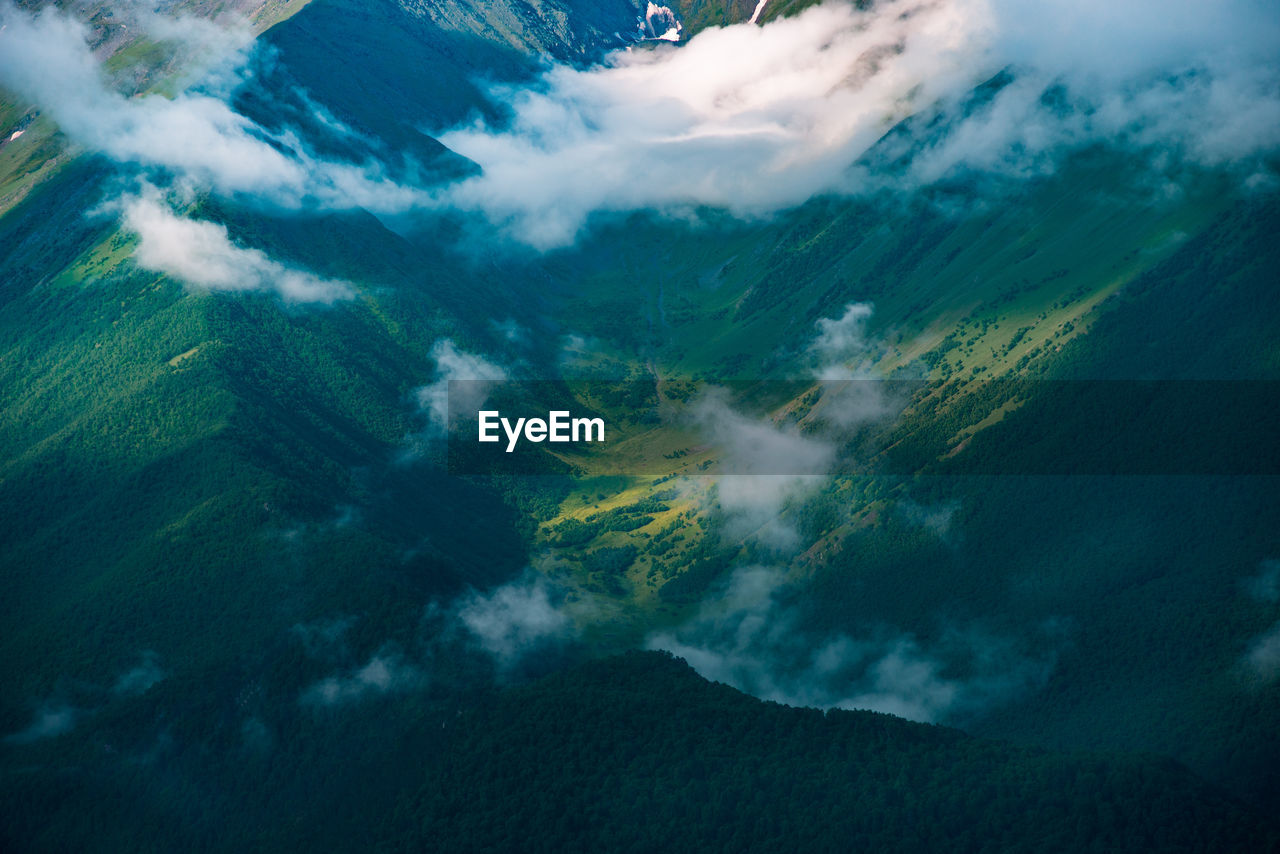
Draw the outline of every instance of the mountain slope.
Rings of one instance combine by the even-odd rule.
[[[1027,435],[1104,450],[1109,440],[1048,383],[1001,386],[985,379],[1277,379],[1276,193],[1209,170],[1183,175],[1180,193],[1164,194],[1141,158],[1092,148],[1019,186],[963,180],[913,196],[822,197],[771,218],[740,221],[714,211],[598,216],[575,247],[535,256],[466,218],[281,210],[245,199],[195,191],[180,211],[285,265],[349,284],[356,297],[323,307],[291,305],[265,293],[207,293],[142,267],[136,238],[106,209],[127,169],[63,146],[49,120],[6,102],[0,128],[37,128],[0,148],[0,314],[0,618],[0,761],[8,847],[366,848],[372,823],[391,846],[509,844],[534,827],[542,845],[622,846],[625,821],[650,845],[746,848],[724,825],[753,829],[756,843],[922,847],[996,840],[1008,848],[1259,848],[1275,839],[1252,810],[1278,807],[1280,683],[1251,671],[1248,657],[1276,622],[1275,600],[1248,592],[1280,547],[1272,478],[1158,473],[1152,477],[972,477],[968,463],[996,458],[1032,473],[1053,469]],[[769,516],[798,533],[790,551],[729,530],[722,505],[647,479],[449,477],[416,390],[447,375],[442,342],[526,376],[595,371],[657,390],[710,380],[810,377],[816,325],[858,303],[874,304],[861,335],[876,375],[917,379],[921,398],[889,432],[894,477],[831,477]],[[318,152],[431,186],[475,170],[431,135],[475,116],[505,121],[486,84],[529,80],[547,59],[588,64],[635,20],[631,3],[369,3],[317,0],[270,32],[233,104],[270,131],[297,133]],[[504,695],[485,684],[678,635],[704,671],[800,704],[866,703],[879,668],[903,662],[906,699],[949,697],[928,714],[982,735],[1062,750],[1147,751],[1177,758],[1214,785],[1165,760],[1044,754],[876,716],[764,706],[653,655],[610,660]],[[740,649],[701,629],[746,567],[776,572],[778,590],[722,623]],[[750,3],[676,5],[689,30],[750,15]],[[524,658],[519,606],[529,604],[555,637]],[[459,615],[484,602],[510,605],[510,636]],[[802,684],[819,652],[870,649]],[[761,613],[782,628],[751,647]],[[1145,437],[1160,425],[1140,418],[1126,427]],[[769,412],[784,423],[803,398]],[[775,0],[765,18],[800,6]],[[547,612],[576,604],[563,625]]]
[[[761,703],[727,688],[702,682],[683,663],[651,653],[601,661],[512,692],[491,705],[447,721],[441,766],[431,766],[422,790],[401,813],[403,830],[390,836],[396,847],[521,848],[532,850],[659,848],[677,851],[793,849],[906,851],[967,850],[1260,850],[1270,837],[1243,812],[1170,763],[1144,759],[1055,754],[1009,748],[940,729],[864,712],[821,712]]]

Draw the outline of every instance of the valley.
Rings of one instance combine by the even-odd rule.
[[[1253,174],[1116,140],[1054,150],[1051,166],[956,170],[920,184],[913,170],[1031,76],[1004,70],[891,123],[840,173],[884,180],[756,210],[605,199],[576,221],[538,217],[544,175],[514,169],[500,188],[466,182],[494,170],[446,145],[464,131],[482,159],[521,147],[529,115],[608,100],[592,72],[621,48],[644,70],[729,24],[791,22],[812,3],[671,2],[680,42],[625,47],[642,9],[632,3],[312,1],[245,7],[250,35],[219,65],[183,48],[202,25],[130,41],[102,4],[65,7],[87,24],[89,55],[134,131],[167,110],[224,136],[230,157],[129,135],[99,141],[57,91],[0,62],[0,566],[4,667],[0,669],[0,847],[12,850],[517,847],[597,847],[831,848],[850,837],[890,850],[933,850],[943,838],[1012,849],[1263,850],[1277,841],[1280,687],[1271,658],[1280,513],[1274,490],[1280,201],[1265,148]],[[488,472],[459,451],[442,416],[464,391],[517,397],[608,425],[603,444],[519,441],[518,468]],[[571,126],[577,151],[607,146],[612,125],[687,142],[675,107],[661,120],[609,106],[593,122],[566,115],[528,133],[554,153],[546,127]],[[538,221],[571,240],[543,247],[521,238]],[[206,20],[214,8],[182,3],[166,14]],[[593,188],[554,184],[568,209]],[[246,180],[254,158],[284,165]]]

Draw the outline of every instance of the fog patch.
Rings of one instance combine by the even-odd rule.
[[[927,505],[908,500],[902,500],[897,503],[896,508],[901,515],[908,523],[925,528],[941,538],[945,538],[950,532],[955,515],[961,507],[958,501],[950,501]]]
[[[561,591],[554,589],[548,580],[532,571],[527,571],[522,577],[488,592],[474,591],[458,599],[452,606],[451,615],[478,647],[493,657],[500,666],[511,666],[527,654],[553,647],[576,636],[577,630]]]
[[[847,430],[886,418],[895,412],[894,403],[874,369],[875,363],[883,355],[884,347],[869,335],[867,326],[874,312],[871,303],[855,302],[846,305],[839,317],[818,319],[815,323],[816,335],[807,349],[806,356],[811,366],[811,375],[822,384],[822,398],[815,407],[811,420],[828,428]]]
[[[225,226],[213,222],[189,219],[175,214],[154,188],[148,188],[140,195],[126,197],[118,202],[123,227],[138,237],[139,242],[133,257],[140,268],[172,277],[199,291],[268,292],[289,304],[314,303],[327,304],[355,297],[354,287],[346,282],[321,278],[312,273],[291,267],[274,260],[260,250],[240,247],[231,241]]]
[[[76,143],[116,161],[180,178],[226,196],[244,196],[289,209],[317,208],[348,209],[359,207],[381,213],[403,212],[428,200],[422,191],[389,181],[379,164],[371,162],[358,166],[317,157],[293,132],[272,133],[231,108],[226,99],[243,78],[242,69],[250,42],[237,32],[185,19],[167,21],[156,14],[147,19],[159,37],[183,40],[183,58],[202,55],[201,67],[219,69],[215,75],[201,79],[207,89],[186,88],[169,98],[152,92],[130,98],[111,88],[88,44],[85,25],[51,6],[33,16],[10,6],[0,11],[0,84],[37,104]]]
[[[695,400],[691,408],[692,421],[717,455],[719,467],[730,474],[716,476],[714,494],[726,519],[726,533],[731,539],[748,539],[782,552],[799,546],[799,532],[783,512],[789,504],[806,499],[824,486],[835,469],[841,446],[853,430],[888,417],[896,411],[883,383],[875,377],[874,364],[878,346],[865,329],[874,309],[867,303],[849,303],[836,318],[820,318],[804,355],[821,396],[800,424],[791,422],[786,412],[760,417],[745,414],[736,409],[724,391],[713,387]]]
[[[1245,662],[1251,671],[1259,678],[1266,682],[1270,682],[1280,676],[1280,622],[1278,622],[1252,643],[1245,657]]]
[[[500,322],[493,320],[492,324],[497,332],[508,342],[515,345],[526,346],[530,343],[530,333],[512,317]]]
[[[1280,622],[1276,622],[1266,631],[1251,641],[1242,661],[1246,672],[1264,683],[1268,683],[1280,677]],[[1244,580],[1245,592],[1257,602],[1272,605],[1280,601],[1280,560],[1267,560],[1262,562],[1259,573]]]
[[[256,753],[266,753],[274,746],[274,738],[270,730],[264,721],[257,717],[250,717],[244,721],[241,727],[242,746],[247,750]]]
[[[1063,155],[1100,143],[1145,153],[1154,170],[1176,172],[1177,165],[1241,165],[1255,173],[1280,143],[1280,19],[1264,0],[1232,0],[1215,4],[1139,2],[1116,4],[1055,0],[1033,5],[1004,0],[885,0],[860,11],[852,3],[829,2],[760,27],[752,23],[703,30],[678,49],[619,51],[597,68],[550,67],[536,84],[492,88],[492,99],[510,106],[513,119],[499,127],[476,124],[438,134],[443,143],[481,166],[481,173],[457,183],[439,195],[440,203],[480,213],[523,243],[543,250],[571,244],[594,214],[653,209],[682,217],[702,205],[725,209],[741,217],[766,216],[821,194],[915,189],[976,171],[1019,179],[1053,171]],[[975,88],[1004,70],[1013,82],[974,98]],[[890,140],[882,137],[909,116],[921,117]]]
[[[1247,591],[1251,597],[1261,602],[1273,603],[1280,602],[1280,560],[1268,560],[1262,562],[1261,568],[1258,574],[1246,580],[1245,585]]]
[[[1269,682],[1280,675],[1280,622],[1278,622],[1249,645],[1249,652],[1244,654],[1244,662],[1257,677],[1263,681]]]
[[[721,466],[733,473],[717,477],[715,493],[721,509],[726,515],[726,534],[731,538],[750,538],[779,550],[795,546],[797,532],[791,524],[779,517],[781,510],[788,502],[808,495],[822,486],[835,460],[835,448],[829,443],[803,435],[794,425],[780,425],[769,419],[744,415],[733,408],[725,395],[713,389],[702,395],[691,408],[691,414],[705,437],[716,449]]]
[[[111,693],[116,695],[133,696],[144,694],[152,687],[164,679],[167,675],[159,664],[159,656],[151,651],[145,651],[139,664],[118,677],[111,689]]]
[[[449,337],[435,342],[430,354],[436,364],[434,381],[415,390],[416,403],[433,429],[442,434],[449,428],[450,394],[455,396],[454,402],[459,412],[469,412],[477,410],[487,396],[491,383],[506,380],[509,375],[507,370],[482,356],[462,351]],[[450,381],[455,382],[451,390]]]
[[[717,594],[707,598],[688,622],[673,631],[656,633],[647,638],[646,648],[666,650],[684,659],[705,678],[723,682],[760,698],[800,706],[881,711],[921,722],[955,721],[976,715],[1046,682],[1053,662],[1023,654],[1013,641],[971,630],[950,632],[928,647],[912,635],[883,629],[858,638],[842,633],[820,636],[806,630],[804,616],[782,569],[756,566],[737,569]]]
[[[298,623],[291,627],[290,632],[299,639],[308,655],[315,658],[345,656],[347,648],[345,639],[348,632],[355,623],[357,618],[350,616],[345,616],[305,623]]]
[[[18,732],[5,737],[4,742],[12,744],[26,744],[63,735],[72,730],[81,714],[79,710],[66,704],[47,704],[41,706],[35,713],[29,726]]]
[[[304,704],[326,707],[355,702],[373,697],[414,690],[425,684],[425,676],[416,666],[408,662],[400,652],[391,647],[385,647],[370,658],[367,663],[340,674],[325,678],[304,691],[301,699]]]

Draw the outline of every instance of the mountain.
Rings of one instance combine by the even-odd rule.
[[[303,721],[287,744],[235,746],[235,768],[221,767],[222,779],[205,767],[193,780],[190,755],[167,756],[164,768],[118,780],[97,761],[55,782],[42,774],[7,798],[10,841],[46,848],[118,845],[136,850],[309,845],[453,850],[672,847],[676,850],[843,850],[852,845],[907,851],[955,847],[964,850],[1264,850],[1276,835],[1258,816],[1174,763],[1153,757],[1048,752],[976,739],[959,732],[874,713],[798,709],[760,701],[698,677],[688,666],[661,653],[632,653],[579,666],[457,710],[448,705],[384,704],[379,713]],[[299,752],[298,737],[343,741],[350,757],[341,767]],[[78,805],[36,825],[25,810],[45,811],[57,791],[73,794]],[[412,733],[379,733],[388,712],[413,719]],[[271,777],[289,775],[294,785],[280,790]],[[397,744],[413,746],[413,757],[396,757]],[[306,767],[321,773],[294,778]],[[401,793],[393,810],[385,798]]]
[[[722,685],[706,684],[686,666],[656,653],[632,653],[548,678],[446,723],[445,749],[401,814],[406,819],[391,838],[414,847],[530,847],[537,849],[642,847],[681,850],[846,850],[850,845],[885,850],[1021,850],[1258,848],[1268,842],[1247,814],[1177,767],[1154,759],[1114,759],[1085,754],[1057,755],[973,739],[953,730],[916,724],[876,713],[797,709],[756,701]]]
[[[779,85],[851,87],[867,97],[933,21],[926,12],[875,18],[877,4],[764,3],[753,31],[754,3],[670,3],[681,41],[635,40],[648,10],[633,3],[317,1],[267,6],[226,46],[200,3],[166,11],[67,5],[86,33],[8,8],[6,22],[68,59],[39,76],[0,61],[0,612],[0,781],[5,849],[350,848],[776,847],[997,848],[1260,850],[1275,844],[1277,741],[1275,441],[1278,196],[1273,148],[1246,164],[1178,156],[1194,142],[1144,144],[1155,119],[1089,138],[1081,126],[1108,118],[1069,72],[1047,85],[1022,63],[943,69],[876,102],[864,143],[822,181],[791,168],[838,110],[769,94]],[[459,475],[438,421],[452,379],[602,415],[621,440],[594,455],[534,446],[528,475]],[[956,151],[986,154],[1010,105],[1031,104],[1005,162],[921,174]],[[703,79],[730,75],[735,38],[761,39],[747,58],[772,72],[703,96]],[[852,66],[803,65],[810,30],[823,57],[851,39]],[[839,431],[839,390],[874,388]],[[190,137],[134,133],[170,110]],[[682,404],[704,420],[672,426],[660,413]],[[103,77],[92,111],[71,94]],[[692,63],[719,41],[729,46],[712,68]],[[1072,140],[1036,153],[1034,135]]]

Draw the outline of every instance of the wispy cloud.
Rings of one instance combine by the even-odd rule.
[[[1280,602],[1280,560],[1268,560],[1263,562],[1258,574],[1246,580],[1246,589],[1251,597],[1261,602],[1272,603]]]
[[[208,92],[191,87],[171,97],[152,93],[130,98],[112,88],[88,45],[83,24],[51,6],[34,16],[7,4],[0,8],[0,84],[39,105],[73,141],[119,162],[181,178],[196,187],[231,196],[241,196],[287,208],[364,208],[377,212],[401,212],[427,200],[422,191],[390,181],[377,163],[354,164],[328,160],[315,154],[293,133],[272,133],[231,108],[226,101],[251,42],[235,32],[185,19],[167,20],[155,14],[146,18],[159,37],[184,39],[186,53],[203,51],[210,55],[202,67],[219,66],[222,70]]]
[[[1266,683],[1280,677],[1280,622],[1276,622],[1266,631],[1252,640],[1243,661],[1247,672]],[[1280,561],[1268,560],[1263,562],[1258,574],[1245,580],[1245,588],[1250,597],[1261,603],[1272,605],[1280,601]]]
[[[446,338],[435,342],[430,354],[436,365],[433,381],[417,389],[415,395],[419,409],[425,414],[433,431],[443,432],[449,428],[451,394],[457,412],[473,412],[483,403],[491,383],[508,379],[508,370],[482,356],[461,350],[452,339]]]
[[[345,636],[356,622],[356,618],[349,616],[331,618],[305,623],[299,623],[292,626],[291,631],[301,642],[308,655],[315,657],[321,657],[345,654],[346,650]]]
[[[36,712],[29,726],[18,732],[5,737],[4,741],[14,744],[25,744],[62,735],[73,729],[80,715],[78,710],[66,704],[48,704],[40,707]]]
[[[980,713],[1044,682],[1053,662],[1020,653],[1012,641],[973,631],[953,631],[928,648],[909,634],[882,629],[860,639],[843,633],[817,634],[807,629],[800,607],[795,603],[782,569],[757,566],[737,569],[724,587],[705,600],[694,617],[674,631],[652,634],[646,645],[683,657],[704,677],[732,685],[758,697],[794,705],[881,711],[924,722],[952,721]]]
[[[322,706],[332,706],[359,701],[372,697],[417,689],[425,683],[425,676],[419,668],[406,660],[403,654],[389,646],[375,654],[363,665],[342,673],[328,677],[311,686],[303,693],[302,703]]]
[[[483,172],[448,189],[441,200],[485,215],[524,242],[543,249],[571,244],[593,213],[649,209],[674,211],[707,204],[750,217],[793,206],[819,193],[920,186],[973,169],[1021,176],[1050,170],[1061,153],[1100,141],[1150,150],[1157,156],[1210,164],[1247,160],[1280,146],[1280,24],[1265,0],[1234,0],[1213,4],[1138,2],[1119,4],[1057,0],[1032,5],[1004,0],[883,0],[860,12],[850,3],[828,2],[791,19],[703,31],[679,49],[621,52],[599,69],[551,68],[535,86],[495,88],[493,98],[511,104],[515,117],[499,128],[480,125],[449,130],[440,139],[481,166]],[[893,160],[909,153],[909,165],[888,176],[874,158],[851,170],[896,122],[916,112],[946,118],[879,151]],[[974,87],[1008,67],[1016,79],[981,106],[970,102]]]
[[[220,291],[256,291],[273,293],[287,303],[329,303],[353,297],[356,293],[349,283],[319,277],[309,272],[290,267],[272,259],[261,250],[241,247],[232,242],[225,227],[217,223],[190,219],[177,215],[154,188],[148,187],[139,195],[125,197],[118,202],[123,227],[139,237],[133,260],[142,268],[171,276],[197,289]]]
[[[1280,623],[1278,623],[1253,641],[1245,657],[1245,661],[1251,671],[1264,681],[1271,681],[1280,676]]]
[[[783,418],[747,415],[736,409],[727,395],[712,388],[693,403],[691,414],[704,439],[715,449],[720,469],[733,473],[716,477],[714,495],[725,517],[730,538],[750,540],[777,550],[791,549],[798,544],[798,531],[782,512],[789,503],[802,500],[824,486],[835,467],[839,449],[849,430],[888,417],[894,411],[883,384],[874,378],[873,364],[877,346],[865,328],[874,310],[868,303],[851,303],[836,317],[818,319],[806,351],[809,375],[820,383],[822,395],[803,428]]]
[[[143,694],[166,677],[166,672],[159,666],[159,657],[154,651],[147,651],[142,654],[141,661],[135,666],[118,677],[111,689],[111,693],[117,695],[130,696]]]
[[[724,395],[708,392],[695,403],[692,412],[705,437],[716,449],[720,463],[726,471],[734,473],[716,477],[714,494],[726,519],[726,534],[733,539],[747,538],[776,549],[790,549],[796,544],[797,531],[780,513],[785,504],[811,493],[823,485],[835,459],[835,447],[824,440],[803,435],[793,426],[774,423],[771,419],[745,415],[735,410]]]
[[[461,627],[502,666],[510,666],[527,654],[558,644],[575,636],[576,628],[563,601],[563,596],[543,577],[529,570],[520,578],[487,592],[472,592],[455,602],[452,611]]]
[[[896,503],[895,508],[907,522],[927,529],[940,537],[946,537],[950,533],[955,516],[960,508],[959,502],[953,500],[935,504],[920,504],[909,499],[905,499]]]

